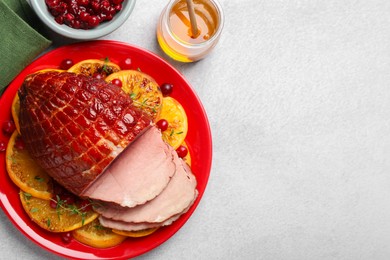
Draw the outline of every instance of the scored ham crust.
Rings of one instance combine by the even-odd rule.
[[[115,85],[109,84],[104,81],[81,75],[71,73],[50,71],[51,72],[37,73],[27,76],[19,91],[20,105],[20,127],[22,136],[31,155],[56,181],[78,196],[96,179],[118,154],[144,130],[150,127],[151,122],[150,118],[132,104],[131,98]]]

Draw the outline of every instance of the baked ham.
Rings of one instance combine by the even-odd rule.
[[[178,158],[176,151],[162,140],[161,133],[153,124],[149,117],[133,105],[131,98],[116,86],[87,76],[64,72],[49,71],[36,73],[28,76],[19,90],[20,106],[20,130],[27,148],[36,162],[52,176],[57,182],[76,195],[95,200],[96,204],[102,206],[95,209],[102,214],[100,218],[102,226],[125,230],[136,230],[169,225],[189,209],[197,197],[196,180],[190,169],[182,159]]]
[[[41,167],[60,184],[78,196],[98,177],[117,155],[141,133],[151,125],[151,120],[132,104],[132,99],[119,88],[102,80],[98,80],[87,76],[64,72],[49,72],[28,75],[19,91],[20,105],[20,126],[21,134],[28,150]]]

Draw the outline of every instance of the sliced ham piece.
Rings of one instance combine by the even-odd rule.
[[[103,217],[126,222],[134,222],[136,223],[141,222],[160,223],[180,213],[189,206],[194,199],[196,186],[197,184],[195,177],[186,163],[178,157],[176,151],[172,151],[174,158],[174,162],[176,166],[176,172],[166,188],[162,192],[162,193],[152,200],[147,203],[132,208],[126,207],[122,207],[116,204],[110,203],[103,204],[101,207],[96,207],[95,210],[103,216]]]
[[[162,222],[157,223],[153,223],[145,222],[139,223],[127,222],[106,218],[102,216],[99,217],[99,221],[101,225],[110,228],[118,230],[127,231],[138,231],[147,229],[152,228],[156,228],[164,226],[170,225],[175,221],[183,214],[187,212],[192,205],[196,198],[198,193],[196,189],[195,191],[195,195],[192,201],[187,207],[187,208],[180,213],[173,216]]]
[[[176,168],[174,158],[175,150],[162,140],[161,132],[154,126],[147,130],[132,142],[111,164],[96,181],[91,184],[81,195],[96,200],[111,202],[123,207],[133,207],[153,199],[163,191],[175,174]]]

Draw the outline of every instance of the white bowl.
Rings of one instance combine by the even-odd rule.
[[[52,30],[59,34],[69,38],[77,39],[82,40],[89,40],[98,38],[108,34],[112,32],[121,26],[127,19],[130,15],[135,5],[136,0],[125,0],[122,4],[122,10],[115,15],[111,21],[106,21],[94,28],[86,30],[82,29],[75,29],[68,26],[64,24],[58,24],[54,19],[54,18],[48,10],[48,8],[44,0],[29,0],[30,4],[32,8],[40,19]]]

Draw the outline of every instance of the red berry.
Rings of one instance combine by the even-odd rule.
[[[64,15],[64,22],[70,24],[71,21],[75,19],[75,16],[73,14],[69,13],[68,13]]]
[[[88,6],[89,4],[89,0],[77,0],[77,3],[82,6]]]
[[[110,82],[113,84],[119,87],[122,87],[122,81],[121,80],[116,78],[117,79],[114,79]]]
[[[2,141],[0,143],[0,152],[2,152],[6,151],[6,143]]]
[[[79,206],[80,210],[84,212],[91,211],[92,209],[92,205],[90,201],[86,199],[85,199],[81,201]]]
[[[88,12],[84,11],[82,12],[81,12],[79,16],[81,21],[86,22],[87,22],[90,16],[90,14]]]
[[[173,89],[173,85],[169,83],[163,83],[160,87],[160,88],[162,92],[163,96],[168,96],[172,93]]]
[[[100,73],[95,73],[91,76],[94,78],[98,79],[102,79],[103,77],[104,76]]]
[[[114,6],[114,7],[117,13],[118,12],[121,10],[122,10],[122,4],[118,4]]]
[[[94,27],[98,26],[100,22],[99,18],[95,15],[91,15],[93,16],[90,16],[88,20],[88,24],[90,27]]]
[[[176,149],[176,151],[177,153],[180,158],[184,158],[188,153],[188,149],[185,146],[181,145]]]
[[[68,192],[65,193],[60,195],[59,194],[60,199],[66,204],[71,205],[69,204],[74,204],[76,199],[74,195]]]
[[[164,119],[160,119],[156,124],[156,125],[162,132],[166,130],[167,130],[168,126],[168,121]]]
[[[123,60],[120,63],[120,65],[121,69],[125,70],[127,69],[131,69],[131,66],[132,62],[131,58],[127,58]]]
[[[81,22],[78,20],[72,20],[70,24],[71,27],[77,29],[79,29],[81,26]]]
[[[51,208],[56,209],[57,207],[57,200],[54,198],[51,199],[49,204]]]
[[[73,60],[69,59],[65,59],[61,61],[60,65],[60,69],[65,70],[67,70],[74,65],[74,64]]]
[[[72,235],[71,232],[64,232],[66,233],[62,233],[61,236],[62,241],[66,244],[69,244],[70,243],[72,239]]]
[[[4,134],[9,136],[12,135],[12,134],[15,130],[16,129],[15,125],[13,121],[4,121],[2,125],[2,130]]]

